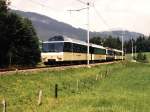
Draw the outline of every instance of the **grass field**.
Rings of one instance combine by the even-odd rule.
[[[17,74],[6,76],[0,76],[0,103],[4,97],[7,102],[7,111],[10,112],[150,112],[150,64],[134,63],[124,62],[120,63],[108,65],[103,65],[95,67],[89,68],[82,68],[70,69],[59,71],[49,71],[31,74],[23,73],[25,74]],[[39,90],[43,90],[42,103],[39,107],[37,104]],[[58,84],[59,91],[58,94],[58,99],[54,98],[54,88],[55,84]],[[2,112],[2,105],[0,105],[0,112]]]

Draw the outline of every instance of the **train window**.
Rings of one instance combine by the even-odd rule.
[[[43,52],[63,52],[63,49],[64,43],[43,43]]]
[[[107,50],[107,54],[110,55],[114,55],[114,52],[111,50]]]
[[[66,42],[65,41],[63,51],[66,52],[72,52],[73,51],[73,47],[72,49],[73,46],[72,43]]]
[[[93,54],[94,52],[94,48],[90,46],[90,53]]]
[[[105,49],[95,48],[94,49],[94,53],[97,54],[106,54],[106,50]]]
[[[77,44],[73,43],[73,52],[82,53],[87,53],[87,47],[84,45]]]
[[[42,46],[42,52],[49,52],[48,43],[43,43]]]
[[[87,46],[81,45],[80,44],[80,49],[81,53],[87,53]]]
[[[123,54],[120,52],[115,52],[114,51],[115,55],[121,56]]]
[[[120,52],[117,54],[120,56],[123,54]]]

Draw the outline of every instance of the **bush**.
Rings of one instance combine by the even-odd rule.
[[[144,54],[140,52],[137,54],[136,60],[138,60],[136,61],[147,63],[148,62],[146,54]]]

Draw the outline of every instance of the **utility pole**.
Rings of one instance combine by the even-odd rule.
[[[132,48],[132,60],[134,56],[133,53],[133,38],[131,38]]]
[[[87,7],[79,9],[73,10],[67,10],[71,12],[72,11],[81,11],[87,9],[87,66],[90,67],[89,62],[89,57],[90,59],[89,54],[89,40],[90,34],[89,27],[90,29],[89,25],[90,26],[89,22],[90,24],[90,17],[89,19],[90,13],[89,14],[90,10],[90,4],[88,1],[87,3],[79,0],[77,0],[83,4],[85,4]]]
[[[124,38],[123,40],[124,36],[123,38],[124,31],[122,31],[122,61],[124,58],[123,59],[124,51]]]
[[[88,43],[87,48],[87,63],[88,67],[90,67],[89,64],[89,38],[90,34],[89,29],[89,10],[90,6],[89,8],[89,3],[87,3],[87,45]]]
[[[136,56],[137,46],[135,44],[135,58]]]

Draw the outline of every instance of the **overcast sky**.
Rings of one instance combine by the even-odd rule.
[[[85,5],[79,2],[80,1],[89,2],[93,5],[95,6],[90,8],[90,30],[93,31],[97,31],[116,30],[121,29],[139,32],[148,35],[150,34],[150,0],[78,0],[29,0],[10,0],[11,2],[11,8],[19,10],[34,12],[35,12],[46,15],[50,17],[66,23],[68,23],[76,27],[86,28],[87,26],[87,19],[86,10],[84,10],[80,12],[73,12],[71,13],[66,10],[73,9],[78,9],[86,7]]]

